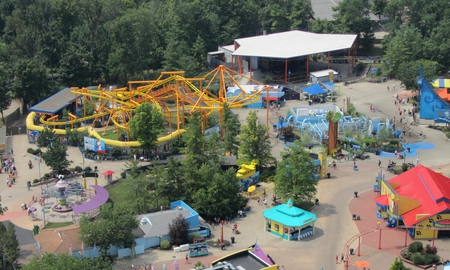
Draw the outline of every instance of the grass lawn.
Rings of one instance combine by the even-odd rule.
[[[135,197],[136,197],[134,192],[131,187],[130,188],[131,182],[128,180],[121,180],[116,184],[107,188],[107,190],[109,194],[109,199],[116,205],[124,206],[133,211],[136,209]]]
[[[53,229],[65,227],[72,225],[73,225],[73,222],[54,223],[49,222],[45,227],[45,229]]]

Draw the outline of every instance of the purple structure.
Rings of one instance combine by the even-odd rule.
[[[84,213],[89,212],[98,208],[103,205],[107,201],[109,197],[109,192],[108,194],[107,190],[100,186],[96,185],[91,185],[91,187],[95,190],[96,194],[92,199],[87,202],[80,205],[73,206],[73,210],[75,214],[80,214]]]

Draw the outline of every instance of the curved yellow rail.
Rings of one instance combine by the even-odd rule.
[[[98,134],[96,130],[90,127],[80,127],[76,129],[79,133],[80,132],[88,131],[89,135],[99,139],[103,141],[108,145],[124,147],[137,147],[141,145],[138,141],[121,141],[103,138]],[[44,127],[35,125],[33,121],[36,115],[36,112],[31,112],[26,119],[26,123],[27,129],[32,130],[38,131],[40,132],[44,130]],[[185,132],[184,128],[179,130],[175,131],[170,134],[166,136],[161,137],[157,139],[157,143],[161,143],[169,141]],[[66,131],[62,129],[53,129],[54,132],[59,135],[65,135]],[[79,119],[76,119],[70,122],[78,122],[83,121],[84,117]],[[54,123],[49,123],[52,124]]]

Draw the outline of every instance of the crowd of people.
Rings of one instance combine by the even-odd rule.
[[[1,167],[0,172],[8,175],[6,179],[6,183],[9,187],[15,184],[16,179],[18,174],[17,170],[15,166],[14,158],[3,158]]]

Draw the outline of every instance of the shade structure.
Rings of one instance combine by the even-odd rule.
[[[247,190],[247,192],[251,192],[250,193],[256,190],[256,186],[254,185],[252,186],[250,186]]]
[[[34,207],[30,207],[29,210],[31,212],[35,212],[37,209]]]
[[[366,268],[371,264],[367,261],[356,261],[355,264],[357,267],[362,268]]]
[[[450,79],[438,79],[433,82],[432,81],[432,86],[436,88],[450,88]]]
[[[300,89],[306,92],[310,95],[312,95],[325,94],[329,92],[325,90],[320,86],[320,84],[319,83],[315,83],[315,84],[309,87],[306,88],[302,88]]]

